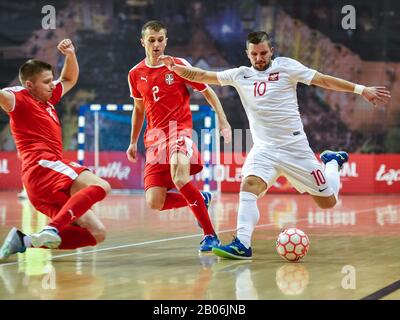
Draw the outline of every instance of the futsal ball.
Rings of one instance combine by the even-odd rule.
[[[306,234],[302,230],[295,228],[287,228],[280,233],[276,242],[276,249],[279,255],[286,260],[293,262],[298,261],[306,255],[309,248],[309,240]]]

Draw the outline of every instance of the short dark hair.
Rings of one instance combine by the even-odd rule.
[[[39,60],[33,59],[31,59],[27,61],[20,67],[19,72],[19,79],[22,85],[24,85],[27,80],[33,81],[36,76],[42,72],[46,70],[53,72],[53,67],[49,64],[45,62]]]
[[[164,29],[166,34],[167,34],[167,29],[165,25],[161,22],[157,20],[153,20],[146,22],[143,26],[141,30],[141,35],[143,39],[144,35],[144,34],[147,28],[148,29],[153,30],[157,32],[163,29]]]
[[[250,32],[247,37],[246,46],[247,49],[250,43],[254,44],[258,44],[262,42],[266,41],[271,48],[272,46],[272,40],[271,38],[266,32],[262,31],[253,31],[255,32]]]

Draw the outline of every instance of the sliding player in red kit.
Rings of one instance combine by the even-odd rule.
[[[0,259],[5,259],[12,254],[25,252],[26,248],[31,247],[70,249],[87,246],[93,246],[105,239],[105,230],[104,226],[97,216],[90,210],[95,203],[104,199],[111,189],[108,183],[90,172],[87,168],[69,160],[62,158],[62,138],[61,125],[55,107],[62,97],[76,85],[79,73],[79,68],[75,53],[75,49],[70,39],[65,39],[59,43],[57,48],[66,58],[60,77],[57,81],[53,81],[53,69],[50,64],[37,60],[29,60],[20,67],[19,75],[21,87],[6,88],[0,91],[0,107],[9,114],[11,132],[14,138],[18,152],[22,160],[22,179],[31,203],[36,209],[50,218],[50,222],[41,232],[27,235],[16,228],[12,228],[5,240],[0,250]]]
[[[127,151],[129,161],[135,162],[137,153],[137,142],[146,114],[147,127],[144,139],[146,150],[146,163],[144,175],[144,182],[146,201],[149,207],[156,210],[164,210],[189,206],[203,230],[204,234],[199,251],[208,252],[220,243],[211,223],[208,213],[208,207],[211,200],[211,192],[201,192],[190,182],[190,176],[202,171],[202,167],[198,150],[192,140],[192,115],[190,109],[190,95],[186,85],[190,86],[201,93],[215,110],[218,118],[220,132],[224,137],[226,143],[231,141],[231,129],[219,100],[214,91],[206,85],[190,82],[178,76],[172,72],[162,63],[158,62],[158,57],[163,54],[167,43],[167,29],[160,21],[149,21],[142,28],[142,35],[141,42],[147,57],[130,70],[128,78],[131,95],[134,99],[135,105],[132,117],[132,129],[130,146]],[[189,65],[184,59],[175,58],[177,64]],[[168,191],[176,188],[180,193]]]

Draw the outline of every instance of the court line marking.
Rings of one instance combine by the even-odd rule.
[[[400,280],[398,280],[387,286],[383,288],[378,290],[371,294],[365,297],[360,299],[361,300],[378,300],[400,289]]]
[[[81,251],[65,254],[58,255],[51,257],[51,262],[55,259],[67,257],[87,254],[114,250],[131,247],[134,247],[151,244],[171,241],[191,238],[201,236],[204,234],[200,234],[196,234],[177,237],[167,238],[142,242],[116,246],[90,250],[85,251]],[[355,211],[356,214],[366,212],[373,211],[379,207],[373,207]],[[0,263],[0,267],[14,265],[24,261],[15,261],[7,263],[1,264]],[[270,223],[254,226],[257,228],[275,225],[275,223]],[[218,233],[224,233],[236,231],[236,227],[235,229],[230,229],[218,231]],[[308,216],[307,218],[300,219],[295,222],[301,221],[308,220]],[[400,204],[392,207],[395,208],[400,207]]]

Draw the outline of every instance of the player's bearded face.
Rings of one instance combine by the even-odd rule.
[[[167,44],[167,39],[165,30],[156,31],[148,29],[146,29],[144,36],[141,40],[142,46],[145,48],[146,56],[152,64],[158,64],[157,60],[159,56],[164,54],[164,51]]]
[[[34,77],[33,81],[27,81],[27,87],[30,93],[36,98],[42,101],[46,101],[50,99],[55,86],[53,83],[53,75],[51,71],[47,70],[43,71]]]
[[[258,44],[254,44],[250,43],[246,51],[252,65],[256,70],[263,71],[267,69],[270,63],[273,52],[273,48],[269,46],[269,44],[265,41]]]

